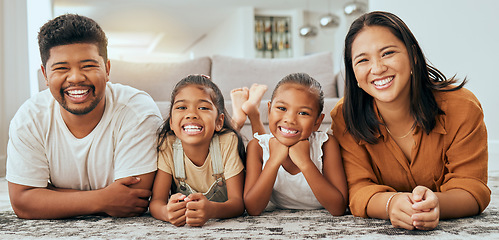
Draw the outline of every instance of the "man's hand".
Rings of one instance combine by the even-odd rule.
[[[137,216],[145,212],[149,204],[148,198],[151,196],[151,191],[143,189],[133,189],[128,186],[139,183],[141,178],[133,177],[125,177],[117,180],[105,188],[103,188],[101,194],[102,212],[115,217],[128,217]]]

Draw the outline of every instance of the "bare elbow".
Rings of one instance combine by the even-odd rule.
[[[262,213],[264,209],[259,209],[259,207],[257,206],[255,206],[254,202],[252,199],[248,199],[248,198],[245,193],[243,197],[244,208],[246,209],[246,213],[251,216],[258,216]]]
[[[246,213],[247,211],[248,215],[253,216],[257,216],[261,215],[261,214],[263,210],[256,210],[249,208],[246,207]]]
[[[331,214],[331,215],[336,216],[343,216],[345,214],[346,208],[343,208],[338,211],[333,211],[335,210],[329,211]]]
[[[332,206],[326,207],[326,208],[331,215],[336,216],[343,216],[345,214],[347,207],[347,205],[345,201],[342,201],[340,205],[332,204]],[[338,207],[332,207],[336,205]]]
[[[11,196],[11,206],[18,218],[29,220],[42,219],[39,215],[36,214],[36,210],[32,209],[31,208],[30,203],[27,203],[21,199],[15,199],[15,198]]]
[[[16,217],[23,219],[30,220],[41,219],[39,218],[38,218],[34,215],[29,213],[32,211],[23,210],[19,207],[15,204],[11,201],[12,207],[14,211],[14,213],[18,216]]]
[[[11,206],[18,218],[31,220],[34,219],[40,219],[36,212],[32,207],[34,197],[27,195],[28,192],[34,189],[34,188],[29,187],[8,182],[10,200]]]

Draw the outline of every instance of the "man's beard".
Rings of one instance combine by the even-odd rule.
[[[84,115],[89,113],[93,110],[95,109],[102,99],[95,98],[88,107],[86,107],[82,109],[70,109],[66,101],[63,91],[61,91],[62,99],[59,103],[65,110],[75,115]],[[95,97],[95,93],[96,92],[92,91],[91,95]]]

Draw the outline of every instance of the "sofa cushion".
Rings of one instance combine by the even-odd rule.
[[[189,74],[203,74],[210,75],[211,71],[211,60],[208,56],[194,59],[180,62],[162,63],[153,63],[149,62],[145,63],[135,62],[128,62],[116,60],[111,60],[111,64],[110,81],[131,86],[149,93],[155,101],[170,101],[171,93],[176,83]]]
[[[277,83],[285,76],[291,73],[302,72],[307,73],[319,82],[323,89],[325,98],[337,97],[337,92],[334,73],[333,69],[332,54],[328,52],[301,57],[286,59],[267,59],[237,58],[218,55],[212,56],[212,69],[211,73],[212,79],[219,87],[226,98],[230,96],[230,90],[245,86],[250,87],[252,83],[266,84],[269,89],[265,94],[263,99],[270,99],[273,90]]]

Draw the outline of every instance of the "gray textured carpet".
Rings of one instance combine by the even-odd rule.
[[[474,217],[451,220],[443,220],[434,231],[410,231],[392,228],[388,221],[373,219],[365,219],[347,215],[339,217],[333,217],[325,210],[302,211],[269,209],[260,216],[254,217],[245,215],[236,218],[223,220],[211,220],[202,228],[189,227],[176,227],[168,223],[154,219],[148,214],[140,217],[130,218],[118,218],[94,216],[85,216],[61,220],[20,220],[10,211],[0,213],[0,239],[51,239],[55,238],[74,239],[234,239],[248,238],[283,239],[300,239],[309,238],[322,239],[341,238],[364,239],[479,239],[499,239],[499,186],[499,177],[490,177],[489,185],[493,193],[491,203],[484,213]]]

